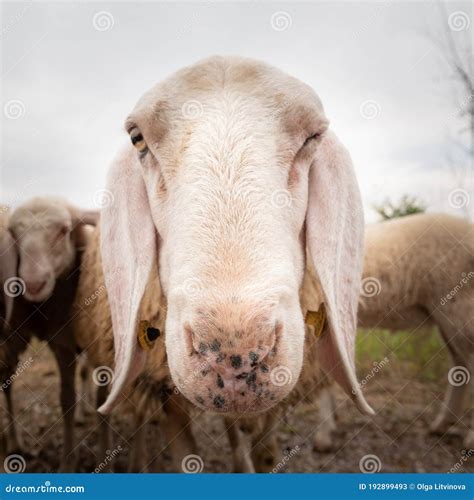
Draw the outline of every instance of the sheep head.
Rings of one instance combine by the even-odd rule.
[[[8,228],[16,250],[17,263],[10,270],[10,276],[16,276],[24,282],[16,286],[24,286],[23,295],[29,302],[41,302],[49,298],[53,292],[58,278],[70,271],[75,262],[78,242],[78,228],[84,224],[96,224],[98,213],[91,211],[81,211],[71,206],[63,200],[49,197],[38,197],[30,200],[14,210],[9,219]]]
[[[332,133],[327,131],[328,123],[318,96],[306,85],[269,66],[251,60],[215,57],[182,70],[144,95],[124,124],[132,142],[118,155],[109,172],[108,185],[114,202],[103,211],[102,257],[114,328],[116,356],[115,382],[108,400],[99,410],[106,413],[119,401],[123,390],[141,371],[146,356],[136,342],[137,313],[153,261],[158,260],[160,281],[167,300],[166,345],[170,373],[176,385],[191,402],[204,409],[239,414],[264,411],[282,400],[296,383],[302,367],[305,328],[299,300],[299,292],[305,267],[305,247],[307,243],[324,291],[330,326],[327,338],[321,340],[321,355],[324,365],[366,412],[370,412],[355,379],[353,343],[360,277],[363,231],[362,208],[349,157]]]

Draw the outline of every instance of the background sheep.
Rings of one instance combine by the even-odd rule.
[[[0,205],[0,283],[3,284],[10,276],[8,275],[9,269],[13,268],[16,264],[16,253],[13,240],[8,230],[9,207]],[[0,295],[0,325],[2,336],[3,338],[3,330],[6,326],[10,317],[13,304],[13,297],[7,295],[2,292]]]
[[[87,237],[85,224],[96,224],[97,216],[96,212],[80,211],[63,200],[52,198],[35,198],[15,209],[8,221],[8,230],[16,251],[15,258],[3,263],[2,275],[9,278],[3,284],[6,298],[15,296],[13,310],[2,336],[3,342],[0,350],[3,386],[7,400],[10,428],[7,432],[7,453],[22,446],[17,434],[10,390],[19,356],[26,348],[33,335],[47,342],[57,361],[61,377],[61,391],[60,398],[63,414],[64,436],[63,455],[60,466],[64,470],[73,470],[75,388],[74,383],[77,350],[71,327],[71,307],[77,286],[81,256]]]
[[[7,281],[13,276],[10,273],[11,269],[15,269],[17,259],[15,243],[8,229],[9,208],[5,206],[0,206],[0,283],[2,286],[2,290],[0,294],[0,336],[1,340],[0,347],[0,377],[3,383],[12,374],[17,363],[18,357],[18,353],[22,351],[25,343],[20,336],[7,340],[7,330],[11,317],[13,305],[13,296],[17,285],[11,281]],[[20,438],[18,434],[14,419],[11,391],[11,384],[2,385],[7,404],[7,413],[9,432],[2,432],[1,443],[3,451],[20,449]],[[4,293],[4,286],[13,293]]]
[[[358,315],[358,324],[361,328],[417,331],[423,329],[437,327],[451,355],[453,365],[447,377],[448,383],[445,399],[437,417],[430,427],[433,432],[443,434],[455,423],[466,426],[462,420],[465,411],[472,408],[472,388],[474,369],[474,226],[466,220],[443,214],[417,214],[368,226],[366,230],[362,295]],[[321,411],[328,431],[336,427],[333,415],[334,403],[326,391],[320,403]],[[474,435],[468,422],[464,447],[469,450],[474,447]],[[329,433],[320,437],[321,447],[329,448],[331,441]]]

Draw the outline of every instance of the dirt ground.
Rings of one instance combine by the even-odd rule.
[[[446,384],[437,382],[420,382],[397,371],[384,370],[368,384],[365,391],[368,399],[377,411],[377,415],[372,419],[360,415],[354,405],[339,391],[337,397],[338,413],[338,428],[334,435],[334,449],[326,454],[313,450],[312,434],[318,423],[316,412],[307,408],[292,409],[281,424],[278,437],[286,472],[359,472],[361,459],[374,454],[382,472],[449,472],[454,466],[457,472],[474,472],[474,459],[463,449],[461,433],[465,433],[470,416],[467,412],[462,422],[444,436],[430,435],[427,431],[440,406]],[[26,443],[20,453],[26,462],[26,472],[54,472],[58,469],[62,437],[61,423],[58,399],[58,375],[52,356],[43,345],[36,343],[22,358],[27,359],[33,354],[34,362],[14,382],[14,399],[17,411],[17,423]],[[199,453],[204,465],[203,472],[231,472],[230,448],[221,418],[200,415],[194,422],[193,428],[198,441]],[[96,456],[98,444],[95,414],[78,423],[78,459],[77,472],[91,472],[104,458]],[[133,432],[130,419],[114,419],[112,424],[117,433],[116,445],[121,449],[112,460],[116,472],[126,472],[129,449],[128,439]],[[170,472],[170,462],[158,426],[153,425],[147,439],[150,453],[158,454],[158,470]]]

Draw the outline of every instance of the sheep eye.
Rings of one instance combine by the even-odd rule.
[[[135,128],[130,131],[130,138],[133,145],[137,150],[140,154],[144,154],[147,152],[148,148],[146,143],[141,132],[140,132],[138,128]]]
[[[316,133],[306,138],[306,140],[304,142],[302,147],[304,147],[308,144],[313,140],[317,139],[320,135],[319,133]]]

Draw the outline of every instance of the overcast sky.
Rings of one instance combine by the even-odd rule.
[[[375,220],[371,206],[389,197],[394,200],[406,193],[417,196],[433,209],[462,214],[467,208],[455,209],[449,194],[458,188],[468,191],[473,208],[472,186],[453,175],[453,168],[467,167],[451,142],[462,125],[448,72],[438,49],[428,35],[441,32],[440,8],[435,2],[233,2],[205,3],[172,2],[76,2],[61,4],[55,2],[3,3],[1,22],[2,60],[1,75],[2,91],[1,201],[14,205],[35,194],[62,194],[79,205],[94,206],[94,193],[103,188],[107,166],[124,138],[123,120],[144,91],[177,69],[213,54],[236,54],[264,60],[311,84],[321,98],[333,128],[352,153],[369,220]],[[456,38],[472,34],[472,7],[470,2],[449,2],[446,7]]]

